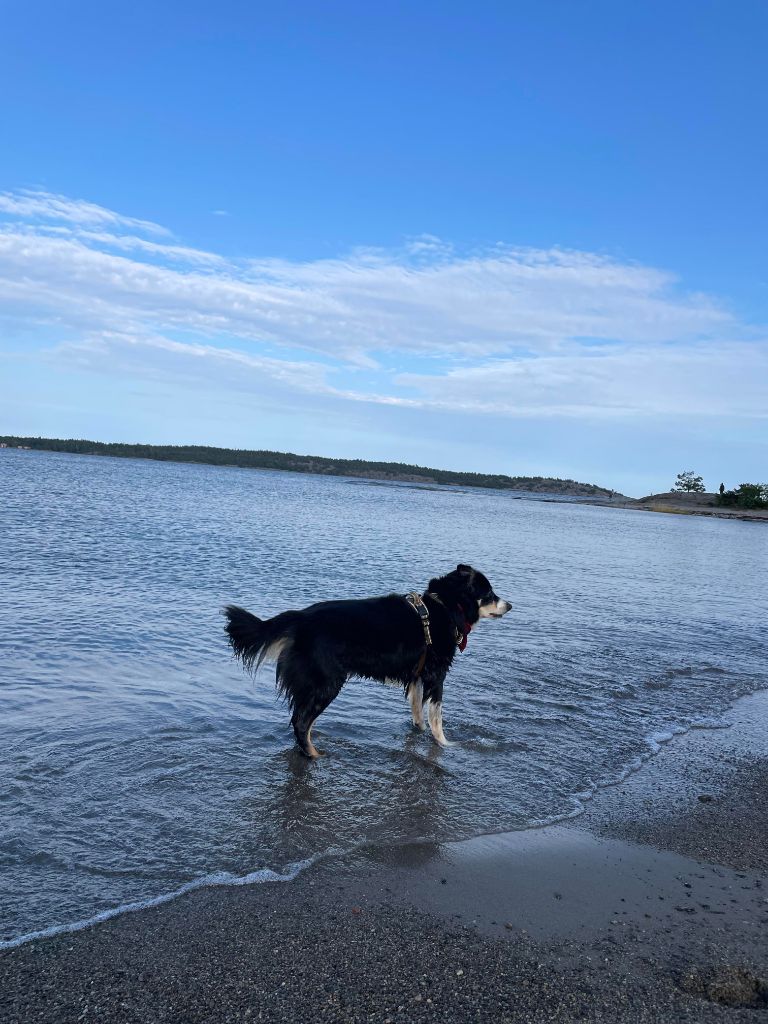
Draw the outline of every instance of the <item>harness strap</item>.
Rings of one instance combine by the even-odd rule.
[[[432,641],[429,623],[429,612],[420,594],[414,592],[406,595],[405,599],[414,609],[419,614],[424,632],[425,642],[426,646],[432,646]]]
[[[424,667],[428,650],[432,643],[428,610],[420,594],[415,591],[405,595],[405,600],[416,611],[420,618],[424,633],[425,647],[413,672],[413,679],[416,680],[420,677]],[[467,621],[463,607],[458,603],[457,608],[461,613],[464,620],[463,628],[455,627],[455,639],[458,650],[462,653],[466,648],[468,636],[473,626]],[[437,596],[430,593],[431,597],[443,604]]]
[[[420,594],[413,592],[404,596],[406,601],[419,615],[424,633],[425,645],[424,649],[413,671],[413,679],[416,680],[421,676],[425,664],[428,648],[432,645],[432,641],[429,622],[429,612]]]

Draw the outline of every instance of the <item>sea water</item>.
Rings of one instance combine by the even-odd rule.
[[[503,491],[428,488],[234,468],[6,450],[0,458],[0,945],[206,885],[291,879],[304,865],[365,843],[443,840],[531,827],[575,815],[600,786],[619,781],[683,729],[724,724],[736,697],[768,684],[768,525],[529,500]],[[264,668],[255,682],[232,660],[223,630],[222,605],[233,601],[264,617],[322,600],[418,590],[462,561],[480,567],[513,609],[503,620],[480,622],[447,678],[444,708],[448,750],[412,730],[405,698],[393,688],[352,679],[315,727],[314,739],[328,756],[310,763],[296,754],[286,708],[275,698],[273,669]]]

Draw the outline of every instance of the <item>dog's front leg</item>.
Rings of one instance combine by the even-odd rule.
[[[441,747],[446,747],[451,745],[445,736],[442,721],[443,676],[438,680],[427,680],[424,692],[429,703],[428,712],[428,719],[431,732],[434,739]]]
[[[444,733],[442,719],[442,701],[436,702],[430,699],[428,713],[428,717],[430,729],[434,739],[442,747],[447,747],[451,745]]]
[[[419,679],[411,683],[408,689],[408,697],[412,713],[413,725],[421,731],[424,731],[425,727],[423,712],[424,697],[423,690],[423,684],[420,677]]]

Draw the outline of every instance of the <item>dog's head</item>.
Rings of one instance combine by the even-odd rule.
[[[487,577],[481,572],[466,564],[459,564],[455,570],[438,580],[430,581],[429,589],[439,594],[442,589],[450,588],[451,596],[461,607],[468,622],[472,624],[482,618],[500,618],[511,609],[511,604],[497,596]]]

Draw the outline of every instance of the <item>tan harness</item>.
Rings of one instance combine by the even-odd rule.
[[[405,600],[411,605],[420,617],[424,633],[425,647],[414,671],[414,680],[419,678],[424,667],[428,650],[432,643],[429,621],[429,613],[420,594],[415,591],[405,595]],[[464,628],[460,629],[454,625],[456,645],[460,653],[465,650],[468,636],[472,629],[472,625],[467,621],[462,605],[456,605],[464,618]],[[435,594],[430,592],[429,596],[443,605],[442,600]]]
[[[420,594],[415,592],[405,595],[405,600],[419,615],[424,633],[425,646],[413,673],[413,679],[418,680],[422,673],[425,664],[428,648],[432,645],[432,641],[429,622],[429,612]]]

